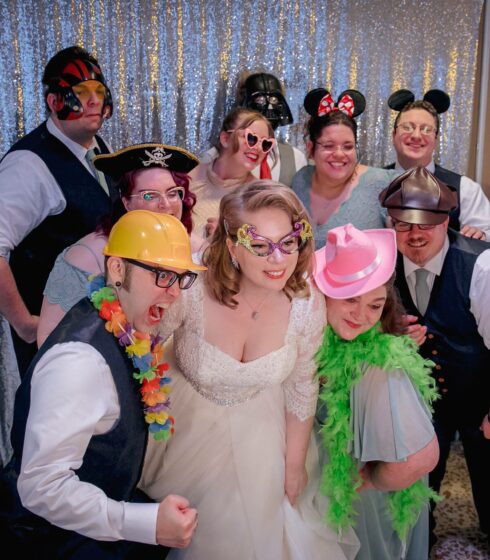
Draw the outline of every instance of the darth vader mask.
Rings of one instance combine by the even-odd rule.
[[[274,129],[278,127],[293,123],[292,115],[289,107],[283,95],[281,83],[275,76],[265,73],[251,74],[246,80],[245,83],[246,96],[245,94],[245,106],[258,111],[264,115],[269,121]]]

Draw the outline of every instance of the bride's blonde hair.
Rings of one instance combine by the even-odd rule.
[[[279,183],[267,180],[258,180],[239,188],[225,195],[221,201],[218,225],[211,240],[210,244],[203,256],[203,262],[208,268],[205,277],[208,290],[219,302],[233,309],[238,304],[234,297],[239,291],[240,276],[241,272],[233,266],[226,242],[228,237],[235,241],[237,231],[244,223],[243,213],[250,213],[267,208],[272,208],[284,211],[290,219],[291,225],[303,219],[309,222],[307,212],[299,199],[291,189]],[[314,249],[314,239],[309,239],[301,247],[298,254],[298,261],[291,277],[287,280],[284,291],[289,298],[296,297],[308,297],[310,293],[307,280],[312,271],[312,257]]]

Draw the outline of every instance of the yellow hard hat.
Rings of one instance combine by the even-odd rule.
[[[103,251],[103,255],[139,260],[163,266],[167,266],[184,270],[206,270],[206,267],[193,263],[189,236],[183,224],[176,218],[170,215],[143,210],[133,210],[123,215],[112,228],[106,245]]]

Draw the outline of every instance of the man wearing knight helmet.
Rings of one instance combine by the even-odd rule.
[[[55,54],[46,65],[43,76],[44,94],[49,116],[47,120],[12,146],[0,163],[0,191],[2,199],[2,212],[0,216],[0,281],[3,288],[0,294],[0,312],[11,325],[19,368],[22,375],[35,351],[36,332],[44,285],[56,257],[61,250],[81,237],[94,230],[100,218],[110,210],[110,198],[117,195],[110,181],[97,173],[91,164],[91,158],[98,153],[109,153],[109,147],[97,134],[104,121],[112,115],[113,107],[111,94],[97,60],[81,47],[72,46]]]

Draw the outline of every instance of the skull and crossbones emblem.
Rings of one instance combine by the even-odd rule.
[[[164,161],[172,157],[172,154],[167,154],[163,148],[159,147],[151,151],[145,150],[145,154],[147,155],[149,159],[142,161],[143,165],[146,167],[150,165],[159,165],[163,167],[168,167],[168,164]]]

